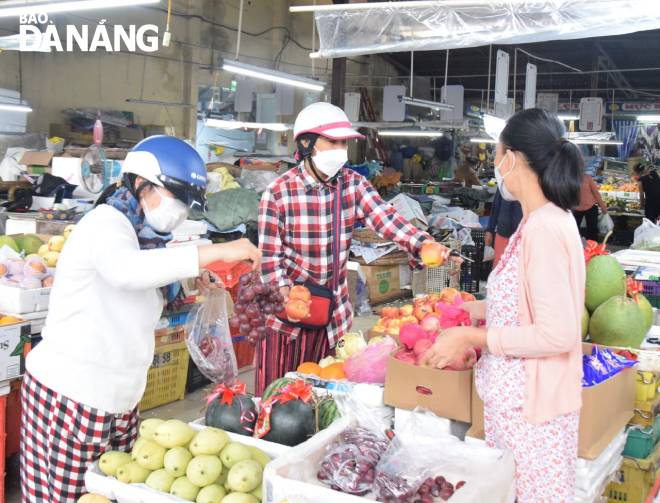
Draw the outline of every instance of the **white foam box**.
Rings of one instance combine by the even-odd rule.
[[[144,484],[125,484],[112,477],[105,476],[98,467],[98,462],[94,462],[85,474],[85,484],[88,492],[102,495],[118,503],[180,503],[186,500],[153,490]],[[255,446],[259,448],[274,459],[281,455],[288,447],[232,433],[227,433],[232,441]],[[204,429],[203,425],[191,423],[192,427],[198,430]]]
[[[20,314],[30,313],[48,310],[51,288],[27,289],[5,285],[0,285],[0,312]]]
[[[30,323],[16,323],[10,325],[0,326],[0,383],[20,377],[24,372],[24,358],[23,345],[30,342]]]
[[[335,491],[321,484],[316,477],[319,464],[328,451],[328,447],[340,436],[343,431],[351,426],[350,419],[342,418],[311,438],[269,464],[264,471],[264,503],[279,503],[285,500],[297,503],[356,503],[373,501],[373,497],[360,497]],[[469,476],[462,477],[468,483],[451,498],[454,503],[465,503],[486,500],[490,503],[513,503],[515,499],[514,463],[512,454],[506,452],[491,450],[498,458],[494,463],[492,472],[497,481],[484,485],[483,481],[471,483]],[[488,496],[483,496],[485,490]]]

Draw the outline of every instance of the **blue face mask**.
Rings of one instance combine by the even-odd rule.
[[[506,158],[510,151],[507,152],[500,162],[495,168],[495,176],[499,190],[504,200],[512,202],[517,200],[510,192],[506,187],[504,181],[507,176],[509,176],[515,167],[516,163],[516,159],[515,154],[512,168],[506,175],[502,175],[500,170]]]

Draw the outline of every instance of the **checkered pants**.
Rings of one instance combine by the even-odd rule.
[[[26,373],[23,379],[22,396],[21,457],[22,503],[55,503],[74,502],[85,493],[84,476],[88,466],[108,450],[130,451],[138,432],[138,415],[137,410],[122,414],[109,414],[75,402],[48,388]]]

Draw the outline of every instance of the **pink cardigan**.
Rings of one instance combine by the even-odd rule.
[[[487,340],[489,351],[496,355],[503,355],[524,358],[526,373],[526,400],[524,406],[524,415],[529,422],[538,424],[577,410],[581,407],[582,354],[581,345],[581,320],[584,308],[585,266],[583,250],[576,222],[571,214],[550,203],[533,212],[523,220],[522,249],[519,279],[521,293],[519,303],[520,327],[492,327],[488,329]]]

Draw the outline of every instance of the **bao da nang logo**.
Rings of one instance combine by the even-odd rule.
[[[159,30],[157,25],[150,24],[138,26],[134,25],[119,25],[107,26],[105,19],[101,20],[95,25],[65,25],[58,28],[49,18],[47,14],[20,15],[20,50],[28,52],[77,52],[95,52],[100,51],[111,52],[130,51],[156,52],[159,47]]]

